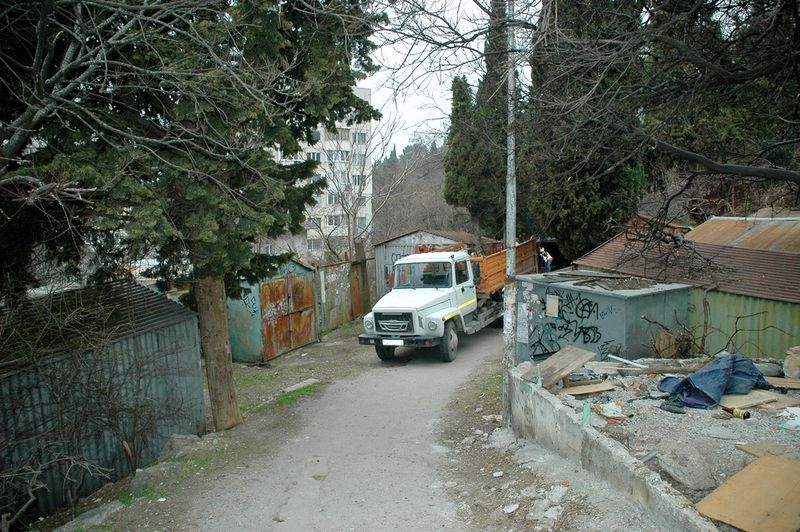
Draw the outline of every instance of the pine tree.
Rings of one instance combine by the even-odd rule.
[[[377,112],[353,94],[352,87],[374,68],[369,55],[374,46],[368,39],[381,18],[364,13],[361,1],[353,0],[313,8],[270,1],[243,0],[236,2],[173,2],[166,10],[162,2],[129,2],[87,9],[83,2],[19,3],[1,15],[12,29],[0,48],[0,56],[32,63],[0,89],[3,144],[0,153],[9,164],[0,168],[0,205],[32,205],[5,219],[0,236],[3,283],[12,272],[18,285],[40,282],[31,270],[30,256],[41,247],[42,237],[37,233],[29,243],[13,237],[33,220],[51,230],[43,237],[57,236],[51,256],[77,264],[85,243],[89,243],[101,263],[97,276],[116,275],[127,258],[157,255],[164,275],[193,273],[214,423],[218,431],[242,422],[233,386],[225,309],[226,279],[258,278],[276,262],[254,256],[253,245],[259,238],[302,228],[304,206],[323,183],[310,184],[314,162],[282,167],[273,160],[276,149],[289,154],[299,149],[298,139],[310,141],[317,126],[334,127],[338,120],[363,121],[378,118]],[[10,270],[15,265],[25,268],[23,273]],[[5,253],[21,257],[14,263]]]
[[[469,212],[478,232],[497,237],[502,237],[505,220],[505,202],[507,106],[507,32],[505,26],[505,2],[493,0],[484,53],[486,71],[478,86],[474,102],[466,78],[453,79],[453,105],[445,166],[445,199],[452,205],[465,207]]]

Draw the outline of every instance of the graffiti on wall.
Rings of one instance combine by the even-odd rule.
[[[248,291],[243,294],[241,299],[242,303],[249,313],[250,317],[254,317],[257,315],[259,302],[256,296],[252,291]]]
[[[618,311],[612,304],[606,304],[602,306],[589,295],[547,286],[544,297],[540,297],[529,288],[522,290],[518,326],[517,341],[527,344],[530,358],[554,353],[567,345],[577,345],[590,348],[598,353],[601,359],[605,359],[608,354],[617,354],[621,347],[613,339],[605,338],[603,324]],[[557,314],[548,316],[547,302],[550,301],[550,311],[554,309],[553,303],[557,298]]]

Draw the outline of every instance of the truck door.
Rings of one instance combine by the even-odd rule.
[[[455,291],[457,303],[462,315],[466,316],[475,310],[477,306],[476,289],[471,268],[468,259],[455,261],[455,276],[456,284]]]

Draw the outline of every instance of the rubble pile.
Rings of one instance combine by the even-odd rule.
[[[764,360],[754,362],[738,355],[723,352],[714,357],[687,359],[658,359],[586,361],[589,352],[568,346],[541,363],[524,378],[551,391],[582,417],[584,426],[591,426],[622,444],[630,453],[660,475],[697,506],[700,513],[717,521],[744,528],[750,516],[740,516],[728,497],[752,497],[754,478],[774,483],[781,474],[788,479],[784,500],[764,501],[764,508],[749,508],[750,512],[788,520],[788,526],[800,526],[797,516],[785,516],[769,505],[797,505],[796,475],[800,468],[800,380],[783,373],[781,362]],[[794,368],[793,356],[787,366]]]

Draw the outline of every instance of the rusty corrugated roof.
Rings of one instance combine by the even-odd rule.
[[[646,247],[644,242],[630,240],[622,233],[575,261],[573,265],[638,276],[661,281],[685,283],[701,287],[715,288],[719,291],[768,299],[800,303],[800,253],[732,247],[698,241],[685,241],[679,245],[667,242],[659,242]]]
[[[712,244],[716,244],[742,248],[800,253],[800,217],[768,218],[715,217],[710,219],[686,234],[686,239]]]

